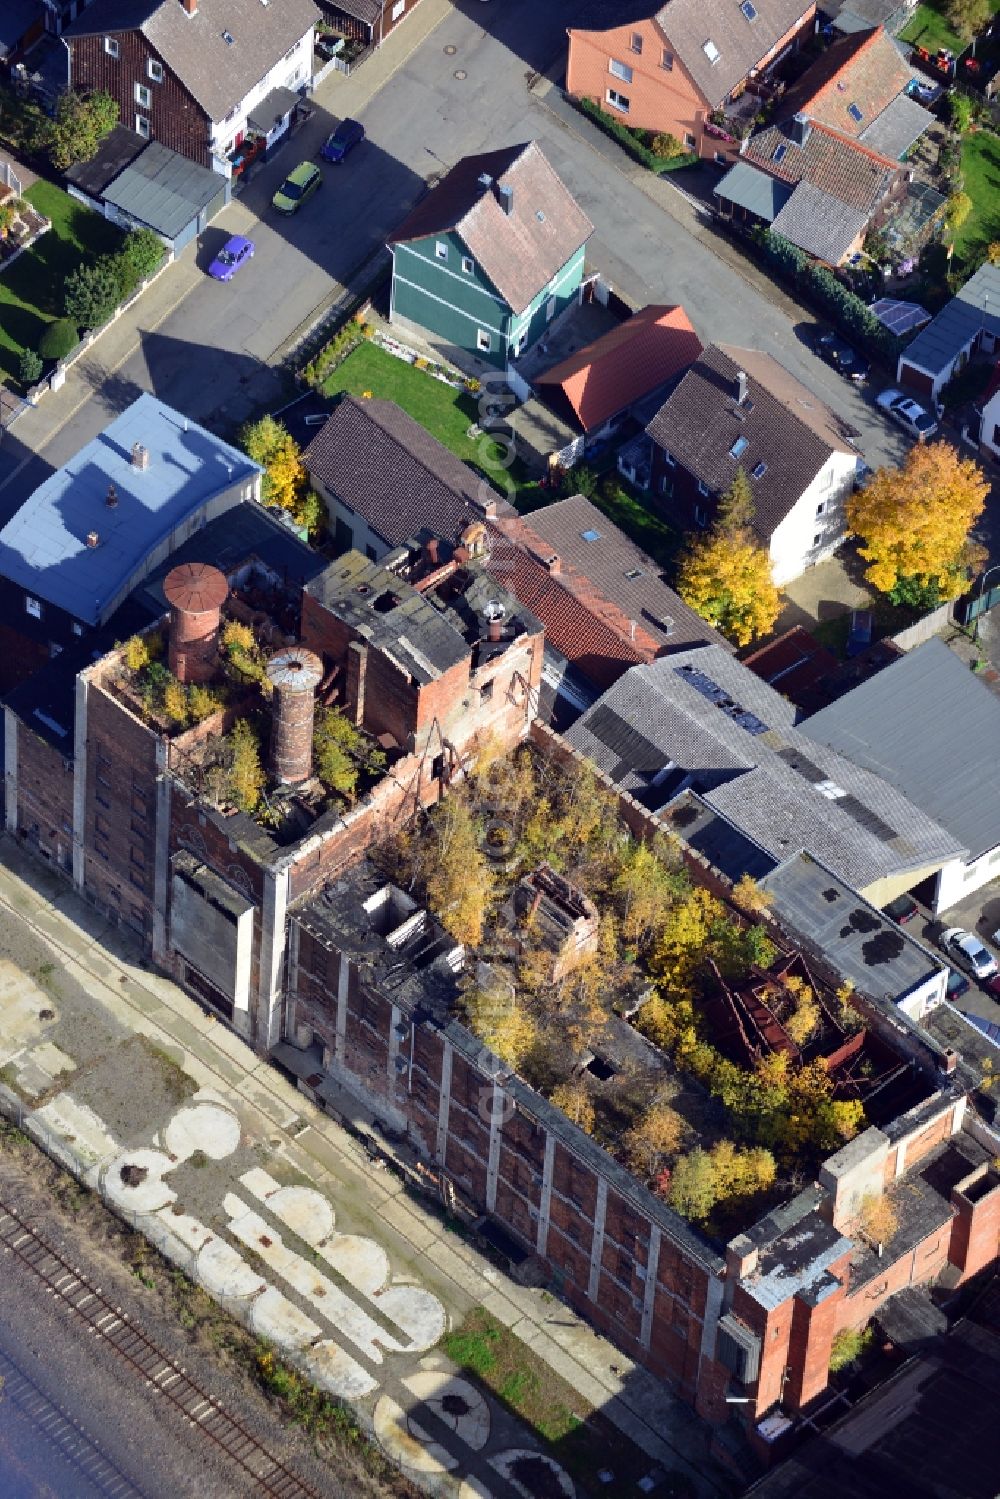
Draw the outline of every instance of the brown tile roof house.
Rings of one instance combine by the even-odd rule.
[[[709,347],[687,373],[646,429],[653,442],[714,496],[726,492],[739,465],[750,480],[756,506],[755,530],[767,542],[827,463],[832,453],[855,455],[836,415],[771,356],[758,351],[718,345]],[[747,375],[743,402],[738,396],[740,371]]]
[[[825,125],[792,119],[784,124],[771,126],[755,134],[747,143],[744,159],[761,167],[772,176],[789,183],[806,182],[843,203],[868,214],[872,213],[889,191],[900,168],[898,163],[840,135]]]
[[[493,489],[394,403],[380,399],[360,400],[345,394],[303,453],[303,461],[313,483],[330,504],[332,498],[350,518],[359,518],[382,543],[384,552],[425,532],[454,543],[472,520],[481,520],[489,503],[500,501]]]
[[[835,41],[781,100],[781,115],[788,118],[799,112],[845,136],[858,139],[906,87],[914,72],[905,62],[898,48],[881,26],[872,30],[853,34]]]
[[[222,121],[321,17],[312,0],[275,0],[266,6],[259,0],[192,0],[191,9],[180,0],[95,0],[63,34],[71,45],[78,38],[140,31],[162,60],[212,121]]]
[[[706,5],[705,0],[670,0],[656,11],[656,21],[671,43],[675,53],[699,89],[713,106],[721,105],[732,90],[753,72],[776,44],[816,7],[798,0],[753,0],[752,15],[735,0],[725,5]]]
[[[615,415],[664,386],[684,371],[699,355],[703,346],[682,306],[650,305],[636,312],[630,319],[539,376],[535,383],[552,408],[584,433],[594,431]]]
[[[604,691],[629,667],[673,651],[701,644],[718,644],[730,652],[733,648],[663,582],[658,565],[581,494],[546,505],[525,519],[511,515],[490,524],[493,539],[487,570],[545,624],[547,641],[593,685]]]
[[[504,149],[462,158],[414,209],[388,241],[390,246],[455,231],[494,286],[516,314],[528,307],[536,295],[593,233],[593,226],[533,140]],[[501,181],[513,190],[513,209],[507,214],[493,186]]]

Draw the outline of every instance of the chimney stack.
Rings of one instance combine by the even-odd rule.
[[[507,216],[512,215],[514,203],[514,192],[511,186],[504,184],[498,184],[497,191],[500,204]]]
[[[118,504],[118,496],[116,488],[113,483],[109,483],[106,499],[106,504],[107,508],[112,509],[116,508]]]
[[[790,131],[793,140],[800,148],[805,147],[811,132],[811,121],[808,115],[802,112],[798,112],[794,116],[791,124]]]
[[[148,469],[150,464],[150,457],[149,450],[142,444],[137,442],[133,444],[131,452],[131,460],[132,468],[136,470],[143,471]]]
[[[272,771],[283,784],[296,784],[308,780],[312,772],[313,732],[316,690],[323,677],[322,661],[313,653],[301,647],[290,647],[278,651],[270,658],[266,670],[273,692],[271,746],[270,755]]]
[[[484,609],[484,614],[487,624],[487,640],[492,643],[500,642],[502,638],[503,623],[506,613],[505,606],[496,599],[487,603]]]
[[[89,548],[96,548],[99,544],[100,539],[98,531],[92,530],[87,533],[86,540],[86,546]]]
[[[181,683],[205,683],[214,676],[221,608],[229,594],[229,585],[223,573],[212,565],[188,562],[174,567],[164,581],[164,594],[171,608],[168,651],[168,666]]]
[[[736,376],[736,397],[738,405],[743,405],[746,401],[748,393],[748,380],[745,372],[739,371]]]
[[[557,576],[561,574],[561,560],[558,554],[552,554],[544,559],[544,564],[550,575]]]
[[[187,14],[192,16],[196,14],[198,9],[197,0],[180,0],[180,4]]]

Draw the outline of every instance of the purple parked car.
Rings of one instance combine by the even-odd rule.
[[[209,275],[215,279],[225,282],[230,281],[236,273],[254,254],[254,243],[249,239],[239,236],[233,236],[226,243],[209,267]]]

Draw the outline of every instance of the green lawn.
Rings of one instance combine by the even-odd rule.
[[[1000,240],[1000,137],[987,130],[965,135],[962,142],[961,165],[965,190],[973,200],[973,211],[955,236],[955,257],[962,260],[978,249],[984,250],[991,241]]]
[[[17,380],[20,354],[27,348],[36,349],[45,325],[62,314],[63,278],[81,261],[114,251],[121,244],[122,231],[48,182],[39,181],[25,193],[25,198],[52,222],[52,227],[0,277],[0,375]]]
[[[469,428],[477,422],[478,412],[477,397],[463,390],[456,390],[373,344],[366,342],[353,351],[323,384],[324,393],[332,395],[345,391],[359,397],[368,391],[375,397],[392,400],[463,461],[480,467],[488,460],[494,445],[467,435]]]
[[[577,1493],[592,1499],[614,1494],[619,1499],[641,1499],[640,1481],[651,1469],[651,1460],[556,1373],[526,1344],[483,1308],[476,1308],[441,1342],[442,1351],[471,1378],[484,1386],[531,1427],[544,1450],[573,1476]],[[676,1469],[665,1472],[656,1493],[664,1499],[689,1499],[697,1491],[687,1473]],[[517,1474],[533,1492],[548,1494],[556,1492],[543,1473]],[[598,1476],[603,1469],[614,1473],[614,1482],[607,1486]]]
[[[966,45],[952,29],[947,19],[947,0],[921,0],[907,24],[899,34],[900,40],[923,47],[933,55],[941,48],[948,48],[957,55],[963,51]],[[1000,0],[990,0],[994,13],[1000,10]]]

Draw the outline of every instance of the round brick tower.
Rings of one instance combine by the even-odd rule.
[[[272,655],[267,666],[267,676],[273,689],[271,745],[270,750],[271,770],[282,783],[295,784],[306,780],[311,776],[315,698],[315,691],[323,676],[322,661],[314,653],[299,647],[287,647]]]
[[[221,571],[211,565],[200,563],[184,563],[173,568],[164,581],[164,594],[171,607],[168,658],[169,669],[182,683],[204,683],[214,676],[221,609],[229,593],[227,580]]]

